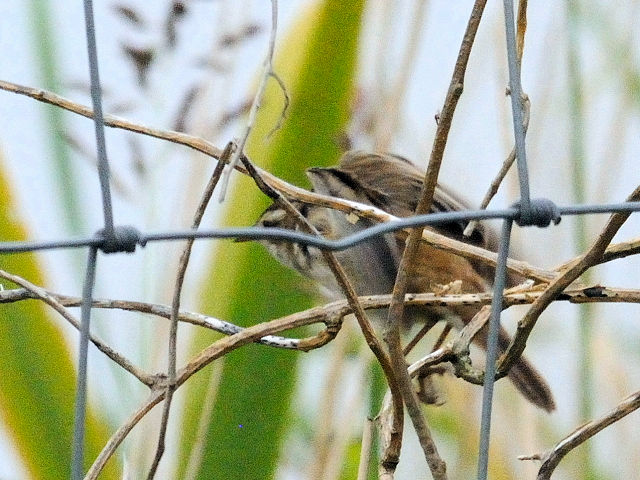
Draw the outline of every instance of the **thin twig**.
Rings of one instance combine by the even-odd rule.
[[[415,260],[424,228],[417,228],[410,233],[403,253],[393,290],[392,299],[389,309],[388,320],[384,330],[384,337],[389,349],[394,372],[400,385],[403,399],[419,439],[433,477],[437,480],[447,478],[446,465],[440,457],[415,395],[402,352],[399,329],[404,310],[404,296],[407,289],[409,267]],[[432,203],[438,176],[457,103],[462,93],[466,68],[475,37],[486,2],[486,0],[476,0],[464,35],[450,84],[440,116],[420,199],[416,208],[415,214],[423,214],[428,212]]]
[[[443,343],[450,332],[452,328],[451,324],[447,323],[444,327],[432,348],[432,352],[440,348]]]
[[[267,133],[266,138],[269,139],[276,132],[281,128],[286,116],[290,103],[290,98],[285,84],[281,77],[273,70],[270,75],[278,84],[283,95],[284,103],[280,114],[277,121],[270,131]]]
[[[640,392],[636,392],[626,398],[611,411],[597,420],[591,421],[583,425],[559,442],[550,450],[545,453],[519,457],[520,460],[541,460],[542,464],[538,472],[537,480],[549,480],[555,469],[563,458],[571,451],[605,428],[618,421],[629,414],[640,408]]]
[[[306,351],[312,350],[324,345],[334,337],[337,329],[335,325],[341,322],[342,317],[350,313],[350,309],[346,301],[328,304],[323,307],[316,307],[293,315],[314,319],[314,323],[325,323],[328,327],[315,336],[300,339],[275,336],[266,336],[257,341],[264,345],[279,348]],[[149,314],[167,319],[171,318],[171,307],[164,305],[142,302],[118,300],[94,299],[92,303],[92,308],[117,309]],[[227,335],[233,335],[242,331],[244,327],[196,312],[180,311],[179,321],[205,328]],[[11,290],[0,290],[0,303],[9,303],[31,299],[36,299],[41,297],[26,289],[15,289]],[[42,290],[56,300],[64,307],[77,307],[81,305],[82,299],[78,297],[66,296]]]
[[[414,377],[420,373],[424,369],[434,366],[447,361],[451,361],[455,356],[452,345],[447,345],[447,346],[436,349],[412,364],[408,368],[408,372],[411,377]]]
[[[244,149],[249,136],[256,120],[257,112],[261,105],[264,95],[268,79],[273,76],[281,87],[283,86],[281,80],[274,74],[273,65],[277,30],[278,10],[278,4],[277,0],[271,0],[272,12],[272,19],[271,30],[267,54],[264,63],[264,67],[260,82],[249,113],[249,117],[243,133],[238,143],[237,149],[233,153],[229,162],[230,167],[225,175],[220,188],[220,202],[224,201],[232,172],[239,163],[241,158],[244,154]]]
[[[117,128],[141,134],[187,146],[195,150],[218,159],[223,151],[209,142],[198,137],[174,131],[158,129],[141,125],[113,115],[104,115],[104,125],[113,128]],[[29,97],[41,102],[53,105],[91,119],[94,117],[94,112],[90,107],[77,103],[51,92],[41,89],[24,86],[9,82],[0,80],[0,89]]]
[[[427,322],[409,342],[403,349],[403,355],[406,357],[419,342],[434,326],[431,322]]]
[[[155,455],[147,477],[150,480],[154,478],[165,449],[165,438],[173,396],[175,389],[177,354],[177,338],[181,293],[188,264],[195,239],[188,239],[180,257],[173,295],[170,324],[168,355],[167,383],[165,401],[159,429],[158,442]],[[229,158],[233,149],[234,145],[230,142],[222,153],[221,160],[217,164],[205,189],[196,211],[192,224],[193,231],[198,229],[207,207],[224,169],[225,160]]]
[[[59,300],[55,295],[19,276],[11,274],[3,270],[0,270],[0,277],[10,281],[24,288],[23,294],[9,301],[15,301],[36,298],[41,300],[50,306],[74,327],[78,330],[80,329],[80,322],[65,307],[64,303]],[[146,373],[137,367],[129,360],[121,354],[93,335],[89,335],[89,339],[97,348],[125,370],[137,378],[140,382],[149,387],[153,386],[156,382],[155,377]],[[74,305],[79,307],[82,303],[82,298],[76,297]],[[13,291],[10,290],[0,292],[0,298],[6,294]]]
[[[608,246],[601,258],[595,265],[599,265],[605,263],[618,259],[624,258],[628,256],[640,254],[640,238],[636,238],[628,241],[612,244]],[[565,263],[554,269],[555,271],[562,272],[571,266],[576,260],[572,260]]]
[[[487,208],[490,202],[497,193],[502,182],[516,159],[516,150],[514,146],[502,165],[489,187],[478,208],[482,210]],[[530,101],[528,96],[523,93],[522,97],[522,101],[524,112],[524,131],[527,132],[530,118]],[[475,220],[468,223],[463,233],[466,237],[470,237],[473,233],[479,222]]]

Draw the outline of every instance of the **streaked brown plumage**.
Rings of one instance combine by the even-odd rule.
[[[310,168],[307,172],[315,192],[372,205],[399,217],[412,216],[420,196],[424,174],[410,162],[402,157],[353,151],[343,156],[337,168]],[[493,269],[422,243],[409,276],[408,293],[429,292],[458,280],[460,294],[489,291],[493,277]],[[400,235],[388,234],[336,254],[359,295],[385,294],[391,292],[405,241]],[[262,241],[270,253],[282,263],[317,281],[335,294],[340,291],[319,250],[296,243]],[[325,238],[336,239],[367,227],[372,222],[360,218],[354,224],[341,212],[327,208],[294,202],[295,206]],[[529,401],[549,412],[555,408],[551,392],[543,378],[526,359],[522,358],[509,372],[509,377],[516,387]],[[469,322],[478,308],[461,306],[455,308],[435,307],[406,309],[404,323],[409,325],[417,321],[434,323],[445,318],[457,328]],[[492,250],[496,250],[497,242],[493,233],[481,225],[469,239],[462,235],[467,222],[453,222],[432,228],[439,233]],[[258,225],[291,229],[299,229],[294,219],[274,203],[259,218]],[[466,205],[447,189],[437,186],[431,212],[443,212],[467,209]],[[509,341],[507,333],[501,329],[499,340],[500,347],[505,348]],[[487,333],[480,332],[475,342],[484,347]],[[518,279],[511,278],[509,283],[514,285]]]

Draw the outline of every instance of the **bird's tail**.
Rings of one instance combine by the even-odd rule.
[[[508,373],[508,377],[517,389],[522,395],[535,405],[549,412],[555,410],[555,403],[549,386],[542,376],[526,358],[522,357],[512,366]],[[499,338],[499,345],[501,352],[506,349],[510,340],[508,334],[502,329]]]
[[[525,357],[521,357],[510,369],[507,376],[521,394],[530,402],[550,413],[555,409],[555,404],[551,390],[549,386],[542,376],[537,370]],[[505,352],[511,340],[509,334],[502,328],[500,328],[498,342],[499,354]],[[488,326],[486,325],[478,333],[474,339],[475,343],[486,349],[487,336]],[[472,318],[475,310],[464,307],[458,307],[456,311],[465,324]]]

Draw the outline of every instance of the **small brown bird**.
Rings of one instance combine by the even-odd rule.
[[[318,193],[372,205],[398,217],[408,217],[414,213],[422,188],[424,173],[406,159],[394,155],[352,151],[343,156],[338,167],[328,168],[311,168],[306,171],[314,190]],[[409,275],[408,293],[431,292],[456,282],[458,293],[473,293],[490,291],[495,269],[422,243]],[[389,294],[392,290],[406,237],[396,234],[387,234],[335,254],[359,295]],[[271,254],[283,264],[318,282],[336,295],[340,290],[320,251],[313,247],[296,243],[262,240]],[[361,218],[354,222],[342,212],[323,207],[293,202],[300,212],[326,239],[340,238],[372,225],[371,221]],[[530,402],[547,411],[552,411],[555,407],[553,398],[547,383],[526,359],[522,358],[510,369],[508,377],[516,387]],[[471,320],[478,309],[472,306],[450,307],[418,307],[406,308],[403,323],[408,326],[418,322],[436,322],[445,318],[454,328],[460,328]],[[429,228],[450,237],[495,251],[497,247],[497,238],[481,223],[469,239],[462,234],[468,222],[460,221]],[[296,220],[276,203],[265,210],[256,224],[260,226],[299,230]],[[466,205],[448,190],[438,185],[430,212],[444,212],[468,209]],[[502,350],[508,345],[509,335],[501,328],[498,344]],[[486,344],[486,329],[475,337],[475,342],[483,348]],[[517,279],[509,278],[508,283],[512,286],[517,284]]]

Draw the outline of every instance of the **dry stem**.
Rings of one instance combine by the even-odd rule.
[[[0,269],[0,277],[19,285],[25,289],[23,295],[18,296],[8,301],[14,301],[32,298],[36,298],[41,300],[50,306],[71,324],[76,330],[80,330],[80,322],[66,309],[64,304],[58,300],[55,295],[51,294],[41,287],[35,285],[23,278],[9,273]],[[93,335],[89,335],[89,339],[95,346],[112,360],[134,376],[142,383],[150,387],[156,383],[155,378],[138,368],[130,361],[125,357],[110,347]],[[77,297],[75,305],[80,306],[83,300]],[[0,300],[5,292],[6,291],[0,291]]]
[[[188,239],[180,257],[173,294],[170,322],[170,327],[168,347],[167,372],[167,381],[165,401],[159,429],[158,442],[155,455],[147,477],[148,480],[152,480],[154,477],[165,449],[165,438],[173,396],[175,389],[177,354],[177,338],[181,293],[188,264],[195,238]],[[192,224],[192,230],[198,230],[203,216],[224,169],[225,160],[228,160],[233,150],[234,145],[230,142],[224,150],[204,191],[196,211]]]
[[[418,403],[407,371],[400,338],[400,324],[404,310],[404,296],[407,289],[409,267],[415,259],[424,228],[420,227],[411,232],[405,246],[393,290],[387,323],[384,334],[389,350],[394,372],[400,384],[403,399],[419,439],[433,477],[437,480],[447,478],[446,465],[440,457]],[[450,84],[440,116],[420,199],[415,211],[416,215],[424,214],[429,211],[435,191],[438,176],[455,110],[463,89],[464,78],[470,53],[485,5],[487,0],[477,0],[474,4],[458,56]]]
[[[611,411],[599,419],[591,421],[580,427],[559,442],[550,450],[542,454],[537,454],[518,457],[522,460],[541,460],[542,464],[538,472],[537,480],[549,480],[555,469],[563,458],[571,451],[605,428],[618,421],[639,408],[640,408],[640,392],[636,392],[625,399]]]

